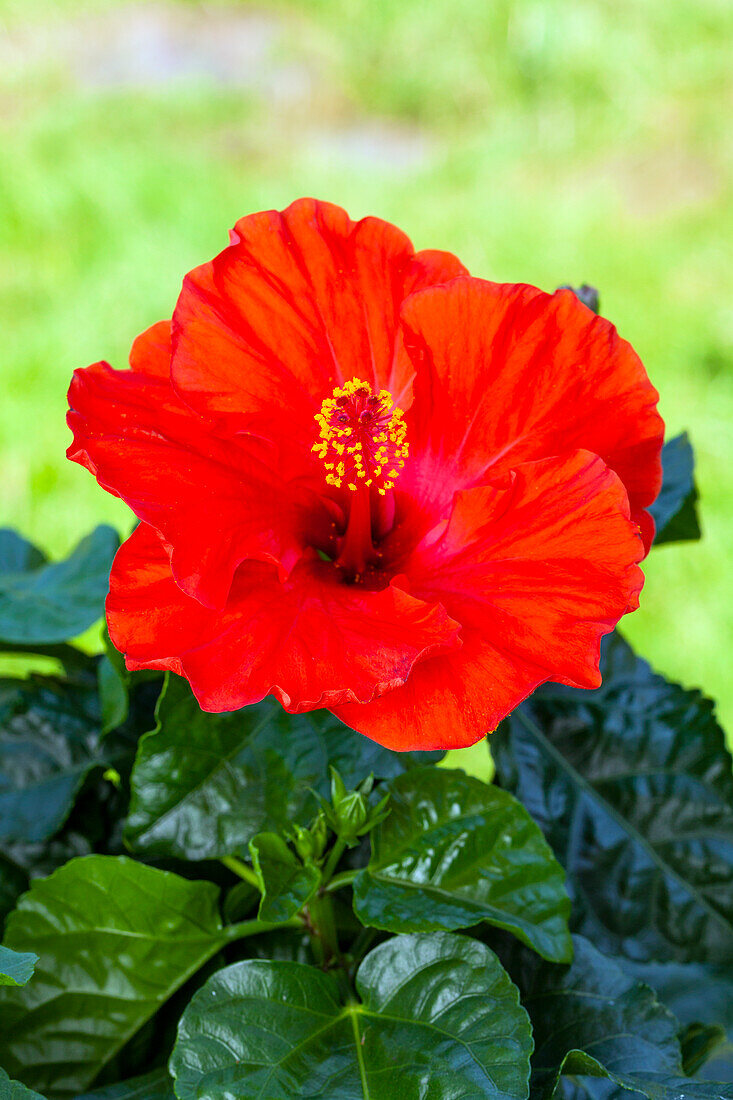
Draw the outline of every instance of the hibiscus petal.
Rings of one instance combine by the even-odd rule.
[[[419,499],[425,512],[444,514],[454,489],[481,482],[489,469],[495,474],[523,462],[584,448],[600,455],[625,483],[633,516],[643,529],[647,551],[653,535],[653,524],[644,509],[656,499],[661,483],[661,450],[664,426],[656,408],[658,396],[635,352],[609,322],[588,310],[569,289],[550,295],[528,285],[498,284],[472,278],[458,278],[446,286],[427,289],[410,297],[402,306],[403,342],[397,358],[406,357],[417,370],[414,405],[408,417],[411,458],[399,485]]]
[[[134,340],[129,357],[130,368],[134,372],[170,380],[170,370],[172,350],[171,343],[171,329],[172,325],[170,320],[162,320],[152,325]]]
[[[211,262],[187,275],[174,315],[172,376],[176,387],[195,408],[225,417],[231,427],[258,430],[272,438],[294,437],[307,452],[313,437],[313,415],[336,385],[356,376],[398,395],[407,389],[413,372],[411,364],[403,359],[395,373],[394,346],[401,303],[406,294],[466,272],[451,254],[431,251],[415,254],[408,238],[393,225],[373,217],[354,223],[340,207],[304,198],[281,212],[269,211],[245,217],[237,223],[230,246]],[[273,408],[273,394],[277,396],[280,411]]]
[[[440,602],[462,626],[463,647],[457,652],[423,661],[414,668],[406,685],[366,706],[347,705],[331,708],[342,721],[386,746],[400,750],[457,747],[473,743],[495,726],[538,685],[548,680],[590,689],[600,685],[598,664],[601,637],[612,630],[627,608],[636,606],[644,578],[638,564],[644,553],[637,525],[630,520],[627,495],[619,478],[596,456],[580,450],[570,456],[523,464],[496,483],[457,492],[449,521],[419,546],[406,566],[413,594],[429,602]]]
[[[186,596],[174,583],[164,543],[153,529],[142,523],[120,549],[113,565],[106,614],[113,643],[127,655],[128,668],[168,668],[187,677],[203,709],[211,711],[235,710],[273,693],[291,713],[348,701],[367,701],[405,682],[416,660],[460,645],[459,628],[440,605],[430,605],[391,585],[377,592],[339,582],[334,567],[315,558],[301,561],[284,584],[271,566],[248,562],[238,573],[229,603],[223,611],[208,610]]]
[[[115,371],[104,362],[75,372],[69,393],[68,423],[75,436],[67,455],[90,470],[104,488],[125,500],[138,517],[158,528],[172,548],[172,567],[178,584],[190,595],[211,607],[224,606],[236,567],[247,557],[277,563],[285,573],[295,563],[305,545],[330,528],[329,514],[319,497],[302,486],[287,485],[272,469],[261,441],[245,438],[223,441],[215,436],[210,425],[177,398],[162,370],[165,353],[164,329],[156,325],[134,344],[132,361],[146,372]]]

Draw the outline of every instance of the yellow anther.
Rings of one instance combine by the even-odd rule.
[[[394,486],[394,480],[404,466],[408,451],[403,410],[393,407],[393,398],[387,389],[374,394],[369,383],[356,377],[334,388],[332,396],[324,400],[320,410],[315,416],[319,437],[310,450],[323,461],[327,484],[340,487],[344,478],[349,491],[357,491],[357,482],[369,487],[374,486],[382,496]]]

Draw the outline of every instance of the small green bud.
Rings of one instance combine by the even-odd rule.
[[[332,766],[330,767],[331,781],[331,802],[334,807],[340,804],[347,792],[343,780],[337,770]]]
[[[290,831],[289,836],[298,855],[304,863],[316,863],[320,861],[326,847],[328,836],[328,827],[324,812],[320,809],[309,829],[295,824]]]
[[[358,836],[368,817],[368,806],[362,794],[357,791],[351,791],[346,793],[339,803],[338,807],[334,806],[334,810],[338,826],[337,831],[339,835],[348,840]]]
[[[323,856],[328,840],[328,835],[329,831],[327,821],[324,812],[320,809],[310,828],[311,835],[313,839],[315,853],[314,858],[318,860]]]
[[[358,838],[371,830],[386,814],[385,806],[389,796],[387,794],[375,807],[370,808],[369,801],[374,785],[374,777],[372,773],[353,790],[348,790],[336,769],[331,766],[331,805],[322,801],[322,810],[332,830],[351,847],[355,846]]]

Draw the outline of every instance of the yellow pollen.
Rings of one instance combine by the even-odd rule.
[[[374,394],[369,383],[356,378],[334,389],[332,396],[324,400],[319,413],[315,417],[320,436],[311,448],[324,464],[327,484],[340,487],[344,481],[349,491],[356,491],[359,483],[370,487],[374,484],[381,496],[394,487],[394,481],[404,467],[408,452],[403,410],[395,407],[392,396],[386,389]]]

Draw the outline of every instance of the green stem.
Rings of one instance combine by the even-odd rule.
[[[334,871],[338,863],[346,848],[346,841],[339,837],[336,841],[330,853],[322,874],[322,887],[325,887],[331,879]]]
[[[257,875],[247,864],[235,857],[231,856],[224,856],[220,861],[230,870],[245,881],[251,884],[261,892],[260,882]]]
[[[313,947],[321,965],[326,967],[335,959],[340,957],[338,937],[331,899],[324,894],[317,894],[308,905],[308,921],[311,927]]]
[[[358,873],[357,869],[343,871],[340,874],[333,876],[324,888],[325,893],[331,893],[345,886],[351,885]]]
[[[233,941],[276,929],[289,928],[297,928],[303,930],[303,922],[299,916],[286,921],[277,923],[266,922],[255,919],[244,921],[228,926],[224,931],[228,941]]]

